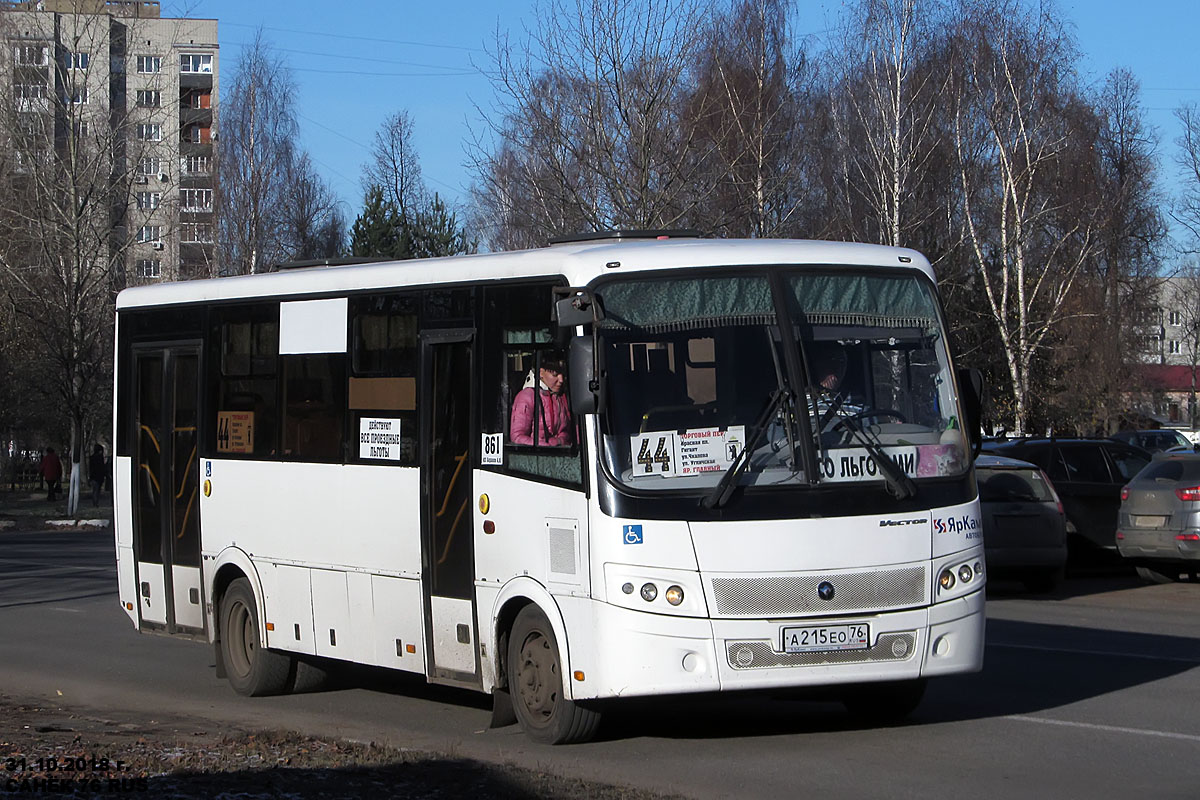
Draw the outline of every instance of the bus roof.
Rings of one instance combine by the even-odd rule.
[[[818,265],[862,265],[920,269],[933,279],[933,271],[925,257],[913,250],[865,244],[806,240],[673,238],[664,240],[615,242],[595,241],[554,245],[542,249],[412,260],[326,266],[206,280],[183,281],[133,287],[123,290],[117,298],[117,309],[258,298],[334,294],[368,290],[564,275],[571,285],[583,286],[599,276],[665,269],[775,264]]]

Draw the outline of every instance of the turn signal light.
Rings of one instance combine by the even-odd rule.
[[[1200,501],[1200,485],[1196,486],[1183,488],[1177,488],[1175,491],[1176,496],[1181,500],[1186,502],[1191,501]]]
[[[664,595],[668,603],[673,606],[678,606],[684,601],[684,594],[683,590],[680,586],[674,585],[668,588]]]

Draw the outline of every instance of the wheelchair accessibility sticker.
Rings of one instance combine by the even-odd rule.
[[[644,543],[642,525],[624,525],[623,529],[624,544],[640,544]]]

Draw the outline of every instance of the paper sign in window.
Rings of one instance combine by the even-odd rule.
[[[237,453],[248,454],[254,452],[254,411],[219,411],[217,423],[217,453]]]

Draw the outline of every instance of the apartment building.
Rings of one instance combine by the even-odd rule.
[[[112,153],[106,162],[111,232],[110,249],[122,272],[124,285],[217,275],[214,210],[216,119],[218,104],[219,53],[216,20],[161,17],[159,3],[153,0],[32,0],[0,6],[1,32],[10,45],[0,59],[0,79],[10,91],[18,136],[42,137],[45,151],[61,154],[69,147],[89,147],[98,154]],[[15,171],[34,169],[39,149],[24,147],[8,162]]]

